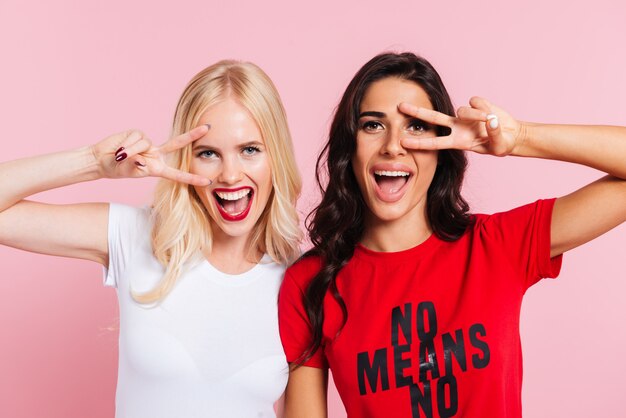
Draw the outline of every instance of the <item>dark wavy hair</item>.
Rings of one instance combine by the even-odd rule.
[[[356,246],[363,236],[366,205],[355,177],[351,161],[356,149],[356,138],[361,101],[370,85],[378,80],[393,77],[414,82],[426,91],[434,110],[453,116],[455,112],[449,96],[439,75],[428,61],[412,53],[383,53],[370,60],[357,72],[344,93],[333,118],[328,140],[318,158],[316,168],[316,179],[322,193],[321,203],[307,216],[307,227],[313,247],[302,257],[315,256],[321,259],[321,268],[309,284],[303,296],[303,301],[311,326],[312,340],[297,363],[302,364],[312,357],[322,344],[322,327],[324,318],[323,303],[325,295],[329,290],[343,312],[343,327],[347,319],[347,308],[336,286],[337,275],[352,257]],[[438,156],[438,165],[427,193],[427,217],[434,234],[445,241],[456,241],[472,222],[468,205],[461,195],[461,188],[468,160],[462,150],[440,150]],[[449,134],[449,128],[437,127],[437,134],[441,136]],[[328,179],[327,186],[324,186],[324,179]]]

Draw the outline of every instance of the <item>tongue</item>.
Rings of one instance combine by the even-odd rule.
[[[393,193],[397,191],[404,185],[406,181],[404,177],[379,176],[377,176],[376,181],[381,190],[385,193]]]
[[[226,212],[232,215],[237,214],[243,212],[246,208],[250,198],[249,194],[242,198],[234,201],[228,200],[222,200],[222,206]]]

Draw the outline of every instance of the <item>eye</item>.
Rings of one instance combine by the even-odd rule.
[[[204,151],[200,151],[197,155],[197,157],[201,158],[208,159],[215,157],[216,153],[214,151],[210,150],[202,150]]]
[[[410,123],[407,129],[409,131],[416,134],[420,134],[428,131],[432,129],[431,125],[421,120],[417,119],[413,119]]]
[[[381,123],[377,121],[372,120],[370,121],[366,121],[361,125],[361,129],[367,132],[374,132],[382,130],[384,128],[382,124]]]
[[[261,151],[260,150],[258,147],[252,146],[247,146],[242,149],[242,153],[247,156],[251,156]]]

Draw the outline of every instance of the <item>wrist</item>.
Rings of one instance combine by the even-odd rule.
[[[529,156],[529,148],[532,142],[532,137],[533,139],[537,125],[529,122],[519,121],[519,129],[516,135],[515,140],[515,144],[511,153],[511,155],[518,156]]]
[[[88,180],[94,180],[106,177],[101,157],[98,153],[95,146],[92,145],[83,147],[76,150],[82,162],[81,167],[82,175]]]

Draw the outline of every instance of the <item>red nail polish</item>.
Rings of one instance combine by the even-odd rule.
[[[122,147],[120,147],[115,153],[116,156],[122,151],[126,148]]]
[[[121,153],[123,154],[120,154],[115,157],[115,161],[118,162],[122,161],[127,158],[127,154],[125,153]]]

